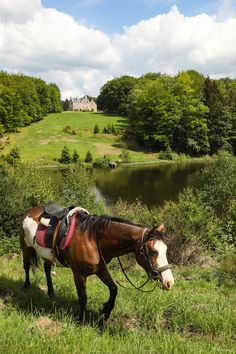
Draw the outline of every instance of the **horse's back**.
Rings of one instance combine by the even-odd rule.
[[[34,219],[35,221],[39,221],[39,219],[44,210],[44,207],[42,206],[38,206],[30,208],[25,212],[25,213],[23,217],[24,220],[27,216],[30,218]]]

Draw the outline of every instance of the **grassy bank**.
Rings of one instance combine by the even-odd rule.
[[[100,113],[82,112],[63,112],[49,115],[43,120],[22,129],[19,133],[10,135],[9,143],[5,145],[3,152],[5,154],[9,152],[11,148],[15,147],[19,148],[22,161],[27,162],[36,162],[45,165],[57,164],[57,160],[60,156],[62,149],[66,145],[72,155],[75,148],[83,161],[88,150],[91,152],[94,158],[101,157],[108,155],[117,160],[125,147],[126,147],[132,161],[133,162],[153,161],[157,159],[156,154],[148,153],[141,151],[136,151],[137,147],[129,141],[125,142],[121,141],[121,135],[107,134],[102,133],[104,128],[113,125],[118,131],[125,127],[127,123],[126,119],[122,117]],[[96,134],[93,133],[95,125],[99,125],[100,133]]]
[[[5,255],[0,258],[0,342],[1,352],[12,353],[82,353],[177,353],[221,353],[225,352],[234,353],[236,344],[235,329],[236,325],[235,306],[236,301],[235,289],[227,288],[218,284],[213,271],[209,269],[190,268],[174,269],[176,284],[172,291],[166,293],[158,288],[153,293],[141,293],[135,290],[119,289],[116,306],[105,328],[101,331],[96,324],[102,304],[108,298],[108,292],[105,286],[95,277],[89,277],[88,282],[88,322],[86,326],[81,326],[73,315],[76,308],[76,292],[71,271],[67,269],[55,269],[53,280],[56,292],[56,299],[50,300],[45,293],[45,280],[42,267],[31,277],[33,282],[31,290],[26,294],[21,290],[24,277],[21,261],[19,255]],[[137,266],[129,271],[137,284],[145,274]],[[115,262],[112,266],[112,272],[115,279],[125,282]]]

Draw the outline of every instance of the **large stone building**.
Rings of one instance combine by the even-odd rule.
[[[88,111],[92,111],[97,112],[97,105],[94,101],[94,100],[85,95],[85,96],[81,98],[77,97],[71,97],[69,101],[69,110],[73,111],[75,110]]]

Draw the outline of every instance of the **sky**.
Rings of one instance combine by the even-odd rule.
[[[101,87],[109,80],[124,75],[129,75],[137,77],[149,72],[159,72],[174,75],[183,70],[193,69],[214,78],[227,77],[236,78],[236,0],[83,0],[0,0],[0,69],[12,73],[20,72],[33,76],[40,77],[48,82],[54,82],[59,86],[63,99],[73,96],[81,96],[85,94],[97,96]]]

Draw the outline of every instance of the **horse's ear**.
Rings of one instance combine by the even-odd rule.
[[[165,227],[163,223],[162,223],[154,229],[159,232],[164,232],[165,231]]]

